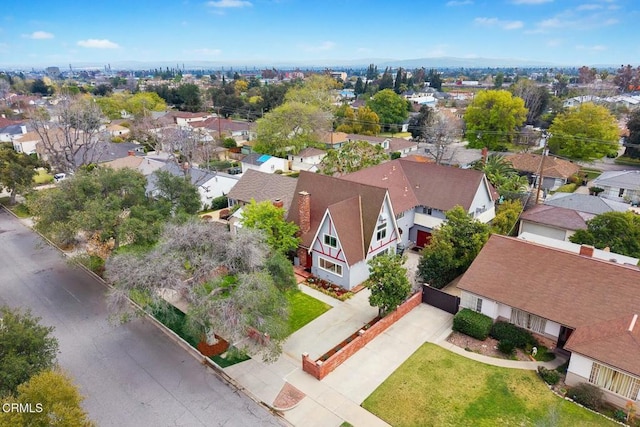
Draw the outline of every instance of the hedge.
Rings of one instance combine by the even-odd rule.
[[[480,340],[485,340],[488,336],[494,321],[489,317],[466,308],[464,308],[455,315],[453,321],[453,330]]]
[[[532,347],[535,346],[539,346],[537,340],[527,331],[517,326],[507,322],[499,321],[492,325],[490,333],[490,336],[500,341],[507,340],[511,342],[517,348],[525,349],[528,345]]]

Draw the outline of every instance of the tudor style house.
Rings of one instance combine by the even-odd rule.
[[[400,235],[399,243],[406,247],[412,244],[422,247],[430,242],[432,231],[445,221],[445,212],[458,205],[463,207],[472,217],[484,223],[490,222],[495,216],[495,195],[483,172],[415,161],[410,158],[401,158],[340,177],[343,180],[378,186],[388,190],[396,217]]]
[[[376,256],[389,252],[395,252],[399,236],[398,228],[388,191],[384,188],[366,184],[343,180],[338,178],[302,171],[298,179],[295,193],[287,219],[296,223],[300,228],[300,246],[297,252],[297,263],[310,270],[317,277],[339,285],[347,289],[351,289],[365,281],[369,275],[367,261]]]
[[[461,306],[484,314],[495,320],[505,320],[555,342],[557,350],[571,353],[566,379],[567,385],[572,386],[581,383],[591,383],[602,388],[608,401],[623,408],[629,399],[637,404],[640,399],[640,312],[640,271],[639,267],[593,258],[593,247],[583,246],[578,254],[504,236],[493,234],[456,287],[461,290]]]

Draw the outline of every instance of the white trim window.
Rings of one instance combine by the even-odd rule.
[[[387,222],[385,221],[377,225],[376,240],[378,241],[382,240],[386,237],[387,231]]]
[[[327,234],[324,234],[323,240],[325,245],[327,245],[334,248],[337,248],[337,238],[338,237]]]
[[[598,363],[594,362],[590,373],[589,382],[603,388],[604,389],[632,400],[637,400],[640,389],[640,379],[634,377]]]
[[[481,313],[483,299],[475,295],[471,294],[467,292],[463,292],[461,300],[461,306],[470,309],[479,313]]]
[[[511,313],[510,322],[515,325],[532,331],[538,333],[543,334],[545,330],[546,324],[546,319],[540,317],[526,312],[518,309],[512,308]]]
[[[336,263],[329,260],[325,258],[319,257],[319,268],[326,271],[339,276],[342,277],[342,265]]]

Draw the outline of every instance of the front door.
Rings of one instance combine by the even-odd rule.
[[[419,230],[417,231],[416,246],[423,248],[421,247],[423,247],[427,246],[430,242],[432,237],[431,233],[426,231]]]
[[[566,343],[573,331],[573,329],[565,327],[566,326],[561,326],[557,344],[557,348],[559,348],[563,349]]]

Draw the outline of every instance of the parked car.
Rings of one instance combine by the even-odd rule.
[[[58,173],[54,175],[54,181],[57,183],[61,181],[66,179],[67,177],[65,173]]]

